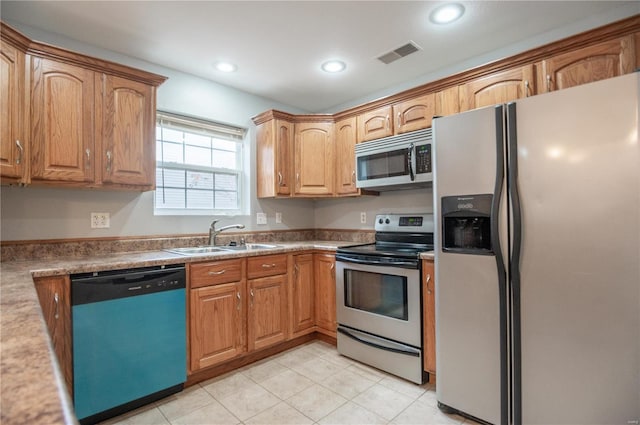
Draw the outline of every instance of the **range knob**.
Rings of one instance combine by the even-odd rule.
[[[383,220],[381,217],[378,221],[379,224],[383,224]]]
[[[390,219],[388,218],[386,218],[385,222],[386,224],[390,224]]]

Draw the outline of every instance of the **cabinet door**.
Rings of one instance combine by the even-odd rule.
[[[357,116],[357,141],[360,142],[367,141],[389,136],[393,135],[392,110],[391,106],[386,106],[375,110],[367,112]]]
[[[434,263],[433,261],[423,260],[423,321],[424,361],[424,370],[435,375],[436,369],[435,346],[436,342],[435,335],[435,282]]]
[[[443,116],[452,115],[460,112],[460,107],[459,86],[453,86],[440,91],[435,94],[435,116]]]
[[[194,371],[220,363],[238,356],[244,352],[244,298],[243,293],[244,281],[197,288],[190,290],[190,368]]]
[[[413,131],[430,127],[435,110],[434,100],[434,94],[428,94],[393,105],[393,113],[395,125],[395,134],[398,134]]]
[[[314,256],[314,267],[316,298],[316,322],[317,326],[335,336],[336,328],[336,294],[335,271],[335,254],[316,253]]]
[[[472,81],[461,86],[461,111],[464,111],[473,109],[512,101],[533,95],[535,94],[534,79],[534,69],[533,65],[527,65],[522,67],[500,72]]]
[[[358,194],[358,190],[355,183],[356,179],[355,170],[355,155],[356,133],[356,118],[354,117],[339,121],[335,124],[336,134],[336,193],[339,195],[351,195]]]
[[[315,326],[314,278],[313,254],[301,254],[294,256],[292,294],[292,333],[296,333]]]
[[[24,118],[24,102],[25,54],[2,40],[0,51],[0,176],[21,180],[23,174],[25,157]]]
[[[267,347],[279,342],[285,341],[287,334],[287,294],[286,289],[287,275],[282,275],[249,280],[248,285],[249,294],[248,299],[249,304],[247,317],[248,323],[248,345],[249,351],[256,350]]]
[[[155,88],[146,84],[103,74],[101,78],[102,89],[101,116],[101,134],[102,146],[101,150],[102,178],[103,183],[107,183],[142,186],[152,189],[155,185]]]
[[[258,198],[281,196],[288,196],[292,193],[291,184],[293,165],[293,150],[294,128],[293,123],[276,119],[259,124],[256,129],[257,151],[257,194]]]
[[[622,75],[633,72],[635,65],[635,45],[633,35],[602,43],[543,60],[541,64],[542,72],[540,72],[538,85],[541,92],[546,92],[563,89],[587,83]]]
[[[332,195],[333,191],[334,157],[334,146],[333,123],[296,123],[295,130],[295,195],[314,196]]]
[[[72,344],[71,337],[70,282],[68,276],[54,276],[56,277],[38,278],[35,279],[35,286],[43,314],[44,319],[48,329],[53,347],[57,357],[69,394],[73,394]]]
[[[32,56],[31,142],[31,177],[35,180],[51,180],[65,182],[93,182],[95,174],[94,129],[94,73],[86,69]]]

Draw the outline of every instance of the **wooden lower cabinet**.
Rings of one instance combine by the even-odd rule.
[[[58,360],[69,394],[73,394],[73,373],[72,356],[70,290],[70,281],[68,276],[53,276],[55,277],[35,278],[35,286],[44,317],[51,339],[52,344]]]
[[[318,327],[318,331],[335,337],[337,325],[336,318],[336,294],[335,271],[335,254],[331,253],[314,253],[314,268],[316,311],[316,324]]]
[[[430,260],[423,260],[422,264],[423,282],[423,320],[424,360],[424,370],[432,374],[436,374],[436,355],[435,346],[436,342],[435,333],[435,279],[434,262]]]
[[[291,331],[294,337],[301,333],[314,327],[315,323],[315,305],[314,276],[313,255],[309,253],[307,254],[299,254],[293,256],[293,273],[291,289]]]
[[[248,340],[248,347],[249,351],[261,349],[286,340],[288,335],[287,328],[287,274],[248,280],[248,301],[249,305],[247,318]]]
[[[236,357],[240,355],[246,351],[244,294],[245,280],[203,287],[190,290],[190,369],[194,371],[211,366]]]

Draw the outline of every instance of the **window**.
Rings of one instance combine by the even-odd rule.
[[[200,119],[158,111],[156,130],[156,172],[155,215],[236,215],[243,213],[244,182],[249,179],[243,173],[244,157],[243,153],[245,129],[230,126]]]

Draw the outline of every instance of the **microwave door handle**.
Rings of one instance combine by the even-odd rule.
[[[415,148],[413,143],[411,143],[408,148],[407,153],[407,162],[411,181],[415,181],[415,175],[413,171],[413,155]]]

